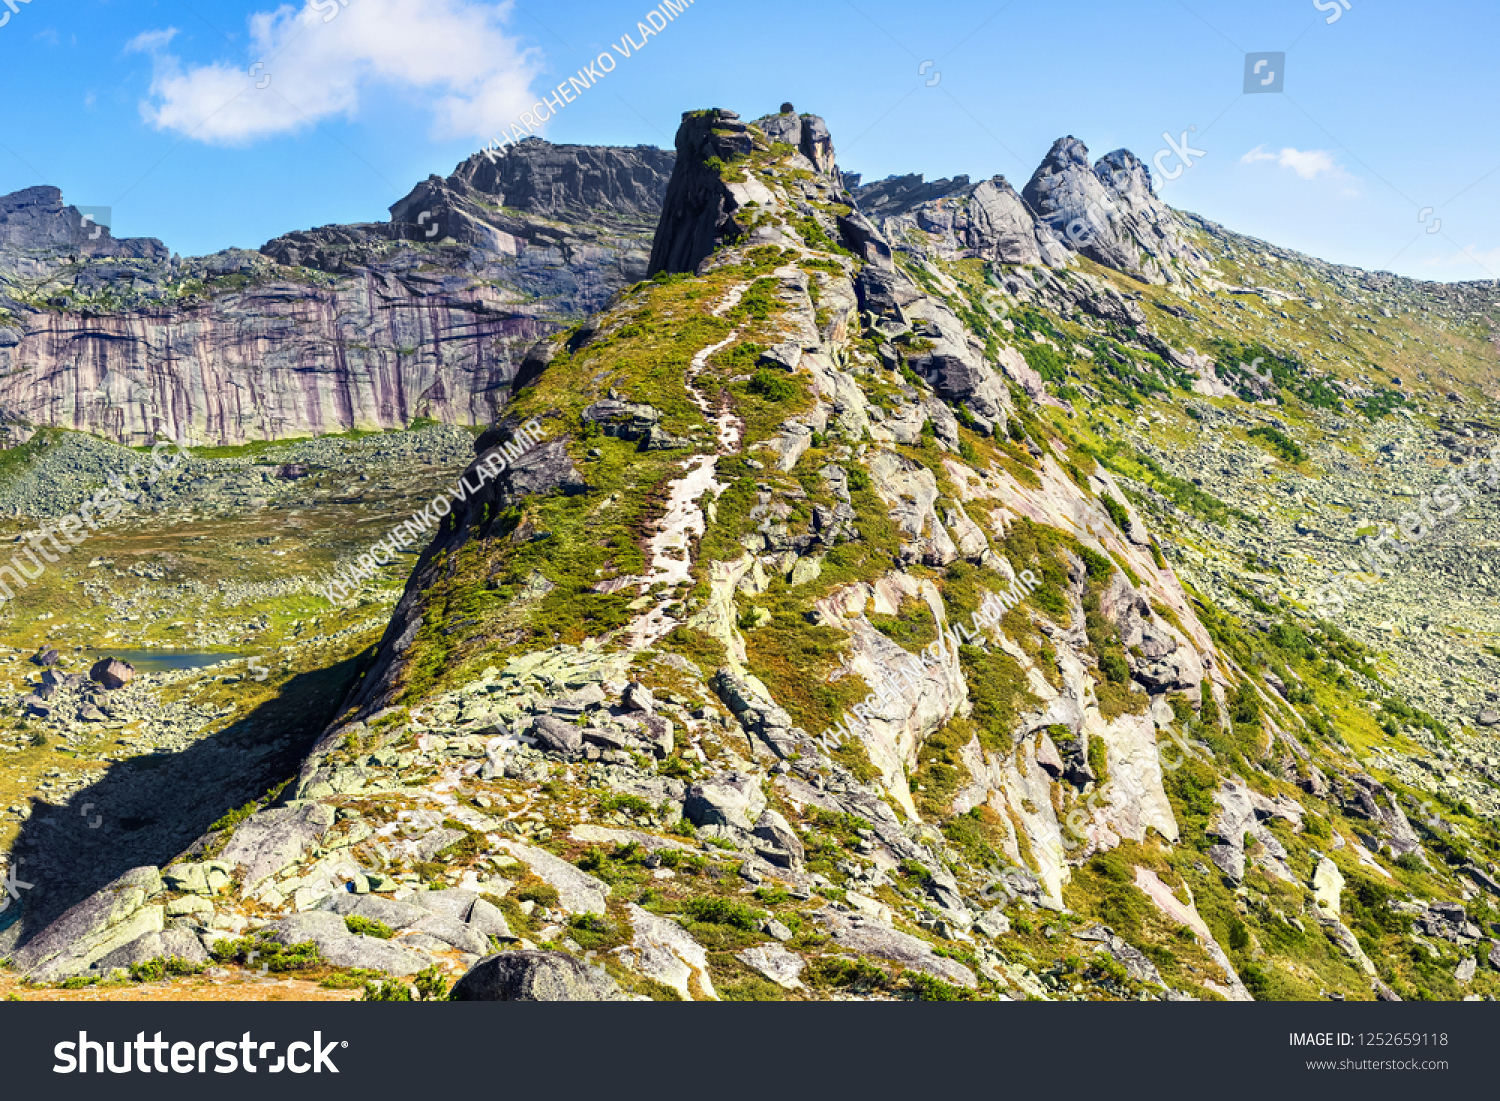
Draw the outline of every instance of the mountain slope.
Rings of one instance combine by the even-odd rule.
[[[1254,242],[1160,204],[1138,159],[1120,150],[1093,164],[1077,139],[1061,139],[1021,193],[1004,181],[845,185],[823,120],[787,112],[750,122],[722,109],[685,115],[646,280],[533,351],[404,592],[358,683],[288,784],[208,831],[164,874],[142,867],[61,917],[37,907],[1,933],[20,972],[51,981],[159,948],[161,923],[211,943],[260,927],[285,943],[315,934],[327,960],[409,974],[431,962],[466,968],[500,941],[595,959],[625,989],[643,997],[1445,998],[1500,991],[1488,968],[1497,835],[1469,799],[1481,734],[1390,691],[1394,663],[1364,642],[1365,620],[1312,615],[1308,585],[1347,539],[1288,536],[1284,506],[1334,493],[1367,520],[1376,485],[1353,457],[1399,416],[1416,434],[1432,405],[1469,406],[1426,383],[1486,382],[1488,293],[1352,272]],[[340,917],[386,920],[400,935],[380,949]],[[454,219],[475,215],[467,184],[439,187]],[[1472,460],[1490,426],[1472,414],[1469,436],[1451,452]],[[1426,366],[1395,362],[1417,340],[1434,349]],[[450,904],[457,918],[439,932],[425,915]],[[1452,774],[1428,784],[1417,761]]]

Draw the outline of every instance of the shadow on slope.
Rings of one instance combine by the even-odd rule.
[[[226,813],[264,795],[273,786],[294,775],[357,678],[366,655],[356,655],[328,668],[294,676],[274,698],[231,725],[178,753],[139,757],[113,765],[98,782],[78,791],[64,807],[37,802],[12,851],[16,879],[32,885],[0,920],[0,955],[28,941],[69,908],[136,866],[163,866],[179,855]]]

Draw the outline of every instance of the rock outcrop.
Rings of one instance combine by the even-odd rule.
[[[1055,235],[1068,248],[1113,269],[1155,284],[1179,280],[1173,272],[1173,261],[1198,261],[1197,253],[1180,242],[1175,215],[1156,198],[1147,168],[1129,150],[1115,150],[1091,168],[1087,147],[1071,136],[1058,139],[1021,193],[1039,221],[1045,222]]]
[[[446,180],[431,178],[393,206],[391,223],[325,227],[276,238],[256,253],[234,250],[199,259],[170,258],[157,241],[77,241],[81,219],[54,188],[34,188],[0,200],[0,417],[23,424],[79,430],[136,447],[163,434],[217,445],[363,429],[403,427],[418,417],[458,424],[492,423],[527,352],[543,337],[604,306],[619,289],[644,277],[651,235],[674,158],[665,150],[554,146],[532,140],[502,156],[478,153]]]

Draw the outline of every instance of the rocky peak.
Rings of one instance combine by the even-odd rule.
[[[552,144],[532,137],[501,155],[482,151],[460,164],[448,180],[450,185],[462,184],[506,207],[528,213],[567,220],[596,217],[602,212],[634,219],[655,219],[659,213],[675,158],[672,152],[649,146],[626,148]],[[409,221],[399,213],[403,204],[392,207],[393,221]]]
[[[0,197],[0,254],[14,250],[63,252],[98,257],[128,257],[162,261],[168,258],[169,252],[162,242],[153,238],[114,239],[109,227],[85,219],[76,207],[64,204],[61,189],[46,185],[32,187]]]
[[[726,234],[738,235],[741,228],[733,224],[733,214],[741,205],[726,185],[719,168],[747,155],[754,146],[748,128],[734,111],[711,110],[685,113],[676,138],[677,160],[668,189],[651,255],[649,273],[692,271],[708,257]]]
[[[1143,281],[1158,284],[1180,280],[1170,267],[1174,260],[1200,267],[1200,257],[1180,240],[1176,215],[1155,196],[1147,167],[1128,150],[1118,150],[1101,159],[1097,167],[1091,167],[1087,147],[1071,135],[1057,140],[1021,194],[1035,215],[1070,250]]]
[[[551,144],[531,138],[502,154],[480,151],[458,166],[447,179],[432,175],[390,208],[391,225],[377,232],[387,239],[440,240],[449,237],[474,248],[504,254],[511,250],[506,237],[515,235],[517,224],[536,219],[587,224],[601,228],[641,232],[657,219],[674,162],[673,153],[651,147],[622,148]]]
[[[764,117],[754,122],[771,141],[784,142],[798,149],[811,163],[817,172],[830,176],[837,174],[832,138],[823,118],[813,115],[797,115],[789,103],[781,113]]]
[[[902,176],[891,176],[883,180],[861,186],[858,174],[846,174],[845,179],[862,210],[873,216],[886,217],[909,212],[918,205],[971,191],[970,178],[966,175],[925,183],[923,174],[918,173]]]

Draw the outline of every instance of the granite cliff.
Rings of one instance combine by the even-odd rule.
[[[286,235],[253,252],[233,249],[210,257],[181,259],[155,241],[117,241],[88,224],[51,188],[34,188],[0,200],[0,409],[14,439],[25,437],[25,426],[74,429],[135,446],[164,433],[222,445],[303,435],[405,426],[418,418],[458,424],[488,424],[502,406],[519,363],[540,338],[606,305],[617,291],[642,276],[672,157],[658,150],[595,149],[528,142],[500,157],[477,153],[446,180],[431,178],[394,206],[390,223],[329,227]]]

